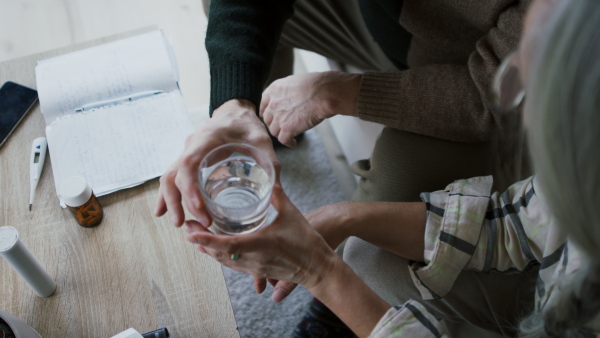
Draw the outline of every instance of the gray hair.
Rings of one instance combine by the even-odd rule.
[[[521,337],[577,337],[582,334],[577,330],[600,312],[600,221],[597,214],[600,206],[600,3],[596,0],[566,0],[557,11],[545,41],[540,45],[529,79],[527,90],[526,117],[532,123],[527,123],[530,148],[536,174],[541,186],[537,188],[549,206],[550,210],[569,237],[586,255],[587,265],[578,272],[573,283],[560,291],[555,300],[522,321],[520,327]]]

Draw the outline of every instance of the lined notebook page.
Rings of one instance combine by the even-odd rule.
[[[158,95],[142,100],[64,117],[46,128],[46,134],[49,145],[55,182],[59,182],[70,176],[84,176],[98,197],[117,190],[137,185],[163,174],[170,164],[176,159],[183,149],[185,137],[193,131],[185,108],[183,98],[178,90],[170,93]]]
[[[136,93],[160,90],[166,92],[177,90],[176,77],[168,47],[164,36],[160,30],[101,45],[64,55],[40,61],[36,68],[36,79],[42,111],[47,125],[59,117],[73,113],[80,107],[96,102],[125,97]]]

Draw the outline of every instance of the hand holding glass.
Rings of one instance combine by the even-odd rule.
[[[202,160],[199,169],[199,185],[208,212],[213,220],[213,225],[217,232],[234,235],[249,233],[257,230],[264,226],[266,222],[270,204],[270,198],[275,179],[275,171],[266,153],[254,146],[237,143],[230,143],[218,147],[209,152]]]

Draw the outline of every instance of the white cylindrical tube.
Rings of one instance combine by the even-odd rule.
[[[2,226],[0,229],[0,255],[8,262],[36,293],[39,297],[47,297],[53,294],[56,288],[56,284],[47,272],[19,238],[19,234],[15,228],[8,226]]]

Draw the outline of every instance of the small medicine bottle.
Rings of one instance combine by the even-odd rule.
[[[103,216],[103,210],[97,198],[94,194],[90,186],[84,178],[77,176],[72,176],[62,181],[60,188],[60,199],[64,202],[75,217],[78,224],[84,227],[93,227],[101,223]]]

